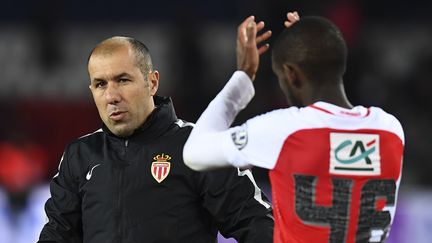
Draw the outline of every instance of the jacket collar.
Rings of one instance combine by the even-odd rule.
[[[167,130],[177,119],[171,98],[168,97],[154,96],[154,100],[156,107],[146,120],[143,125],[136,129],[134,133],[128,137],[122,139],[133,140],[137,139],[142,140],[152,140],[156,139],[166,132]],[[103,124],[102,130],[110,136],[120,138],[115,135]]]

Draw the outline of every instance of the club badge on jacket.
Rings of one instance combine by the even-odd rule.
[[[159,183],[161,183],[168,175],[170,171],[170,164],[169,160],[171,160],[171,157],[163,153],[157,155],[152,158],[156,161],[154,161],[151,166],[151,173],[154,179]]]

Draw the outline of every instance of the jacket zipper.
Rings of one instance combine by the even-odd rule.
[[[124,231],[123,228],[124,228],[123,223],[123,205],[122,199],[123,195],[122,190],[123,172],[123,168],[119,170],[118,189],[118,198],[117,205],[119,212],[119,223],[118,232],[119,238],[122,242],[123,241],[124,234],[123,236]]]
[[[126,156],[126,155],[129,143],[129,140],[125,140],[124,143],[124,148],[122,154],[123,152],[122,157],[125,158]]]

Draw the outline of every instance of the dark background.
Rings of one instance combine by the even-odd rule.
[[[156,69],[161,72],[161,86],[159,94],[173,97],[179,117],[194,122],[206,106],[227,80],[235,69],[235,34],[237,25],[248,15],[254,14],[258,20],[263,20],[276,36],[283,27],[282,23],[288,10],[297,10],[302,15],[323,15],[334,21],[341,29],[349,45],[349,65],[345,77],[346,89],[352,103],[381,107],[399,118],[406,132],[406,146],[404,170],[404,182],[427,186],[432,183],[431,171],[432,165],[428,160],[427,151],[431,148],[430,135],[431,113],[429,96],[432,58],[431,4],[424,1],[347,1],[259,1],[255,0],[217,1],[103,1],[21,0],[3,2],[0,17],[0,62],[3,74],[0,80],[0,141],[15,141],[32,143],[42,147],[47,157],[45,178],[50,178],[54,174],[64,146],[71,140],[100,127],[100,121],[89,93],[86,66],[87,55],[93,46],[103,39],[115,35],[127,35],[135,37],[148,45],[152,53]],[[238,118],[236,124],[243,122],[246,118],[272,109],[286,106],[284,98],[270,69],[269,53],[263,57],[256,84],[257,88],[256,98]]]
[[[20,183],[26,187],[39,183],[46,183],[56,173],[58,162],[66,144],[74,139],[98,129],[101,123],[89,92],[86,65],[88,54],[95,44],[106,38],[116,35],[132,36],[147,44],[152,54],[155,67],[161,74],[159,95],[172,96],[179,118],[194,122],[235,70],[235,41],[237,25],[247,16],[253,14],[257,20],[264,20],[275,36],[283,29],[283,21],[288,10],[296,10],[302,15],[322,15],[334,21],[342,31],[349,47],[348,69],[344,78],[349,99],[354,105],[378,106],[395,115],[401,122],[405,130],[406,144],[403,172],[402,188],[430,188],[432,165],[428,156],[432,147],[430,126],[432,122],[431,101],[430,97],[432,69],[432,3],[418,0],[406,1],[358,1],[338,0],[330,1],[234,0],[204,1],[193,0],[181,1],[110,1],[19,0],[1,2],[0,17],[0,172],[0,185],[8,186],[16,173],[27,180]],[[256,82],[256,96],[249,106],[239,116],[234,124],[240,124],[250,117],[277,108],[286,107],[285,99],[270,68],[270,56],[268,52],[263,56]],[[266,171],[255,167],[254,172],[259,183],[265,187],[267,183]],[[10,150],[21,155],[10,158]],[[25,158],[22,166],[17,166],[19,158]]]

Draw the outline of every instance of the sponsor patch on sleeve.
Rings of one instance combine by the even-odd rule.
[[[235,129],[235,131],[231,133],[231,135],[233,142],[237,148],[237,149],[241,150],[242,149],[246,146],[248,141],[247,128],[246,124],[243,124],[243,125]]]

